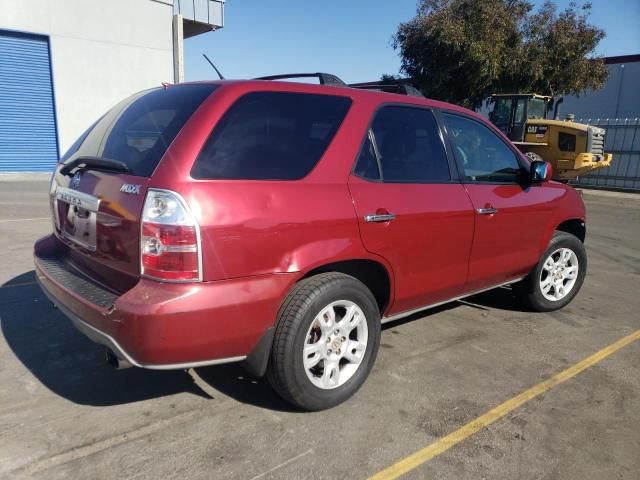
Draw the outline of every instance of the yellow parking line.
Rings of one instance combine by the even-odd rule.
[[[386,480],[395,479],[437,456],[508,414],[530,400],[538,396],[565,381],[577,375],[586,369],[598,363],[612,354],[635,341],[640,339],[640,330],[638,330],[608,346],[567,369],[510,399],[436,442],[412,454],[372,476],[369,480]]]

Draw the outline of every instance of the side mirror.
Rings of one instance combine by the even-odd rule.
[[[547,162],[543,161],[532,161],[530,165],[530,179],[532,183],[541,183],[550,180],[552,176],[552,169],[551,165]]]

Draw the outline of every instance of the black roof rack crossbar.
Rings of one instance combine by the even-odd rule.
[[[394,83],[378,81],[347,84],[338,77],[332,74],[318,72],[314,73],[296,73],[272,75],[268,76],[257,77],[256,80],[279,80],[301,78],[317,78],[321,85],[346,86],[360,89],[377,90],[390,93],[396,93],[411,96],[424,98],[424,95],[417,89],[411,85],[403,81]]]
[[[346,83],[336,76],[328,73],[317,72],[315,73],[301,73],[283,74],[259,77],[255,80],[279,80],[293,78],[318,78],[320,84],[325,85],[346,86]]]
[[[370,82],[366,82],[362,83],[349,84],[348,86],[354,88],[362,89],[379,90],[384,92],[401,94],[411,96],[424,98],[424,95],[417,89],[409,84],[401,83],[392,83]]]

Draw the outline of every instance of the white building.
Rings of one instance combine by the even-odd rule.
[[[0,171],[51,171],[57,160],[84,130],[112,106],[132,93],[168,82],[182,81],[183,77],[182,47],[184,38],[222,27],[224,18],[224,0],[0,0]]]

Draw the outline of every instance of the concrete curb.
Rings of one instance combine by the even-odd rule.
[[[640,194],[636,193],[623,192],[613,191],[594,189],[588,189],[576,188],[585,196],[596,196],[603,197],[624,199],[631,200],[640,201]]]
[[[19,173],[0,173],[0,182],[32,182],[49,181],[53,172],[42,172],[34,173],[23,172]]]

